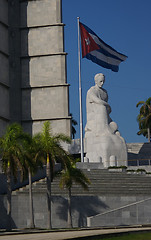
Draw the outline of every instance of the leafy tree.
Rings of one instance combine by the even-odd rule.
[[[90,181],[87,176],[83,173],[81,169],[76,168],[76,166],[75,162],[69,160],[65,166],[65,167],[62,171],[60,182],[60,188],[67,188],[68,190],[68,227],[71,228],[73,227],[72,222],[71,204],[71,191],[73,184],[73,183],[81,185],[83,189],[88,190],[88,186],[90,183]]]
[[[140,113],[137,118],[137,120],[139,124],[139,130],[140,130],[137,134],[139,135],[144,134],[142,135],[149,139],[148,140],[150,143],[151,133],[151,97],[149,98],[145,101],[139,101],[136,106],[137,107],[141,105],[140,109]]]
[[[2,159],[2,168],[7,177],[7,205],[8,225],[8,229],[12,229],[11,222],[11,194],[12,190],[11,187],[12,181],[12,177],[14,177],[14,180],[17,181],[19,175],[18,170],[20,174],[20,179],[23,180],[23,176],[27,173],[27,170],[24,164],[23,151],[22,143],[24,138],[24,133],[21,126],[17,123],[13,123],[7,127],[6,132],[0,139],[0,151]]]
[[[67,160],[67,154],[65,150],[63,148],[61,144],[63,142],[70,143],[71,141],[71,139],[63,134],[52,135],[50,127],[50,122],[48,121],[46,121],[43,126],[43,130],[41,136],[42,150],[43,152],[46,165],[46,173],[47,185],[47,189],[48,209],[48,228],[50,229],[52,228],[51,219],[51,181],[53,181],[54,167],[56,162],[61,162],[64,164]]]

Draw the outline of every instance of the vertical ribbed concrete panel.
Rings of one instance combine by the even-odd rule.
[[[21,123],[21,76],[20,55],[20,27],[20,1],[10,0],[8,2],[9,6],[8,10],[9,26],[9,72],[10,92],[10,122],[17,122]]]
[[[40,132],[44,121],[49,120],[51,121],[52,132],[55,133],[61,132],[70,135],[71,133],[71,127],[69,113],[69,109],[68,90],[69,86],[66,82],[66,54],[64,51],[64,24],[62,23],[61,12],[61,0],[41,0],[29,1],[20,2],[21,30],[21,73],[22,95],[22,123],[25,130],[32,133]]]
[[[1,105],[0,110],[0,136],[2,136],[9,121],[10,116],[9,113],[9,42],[8,23],[8,1],[6,0],[0,0],[0,101]]]

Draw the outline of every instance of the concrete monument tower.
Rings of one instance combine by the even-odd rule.
[[[28,132],[33,133],[40,131],[44,121],[49,120],[51,121],[52,132],[56,133],[61,132],[70,135],[71,133],[71,119],[69,115],[69,109],[68,90],[69,86],[66,81],[66,54],[64,51],[64,25],[62,22],[61,0],[28,0],[24,1],[16,0],[0,0],[0,32],[1,36],[0,41],[0,98],[1,102],[0,113],[0,131],[2,135],[5,128],[8,123],[16,121],[22,124],[23,128]]]

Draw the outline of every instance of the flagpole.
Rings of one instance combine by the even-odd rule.
[[[80,18],[78,17],[77,16],[78,30],[78,55],[79,71],[79,97],[80,113],[80,135],[81,151],[81,162],[84,162],[84,154],[83,147],[84,149],[83,145],[84,147],[83,140],[83,125],[82,110],[82,96],[81,81],[81,64],[80,49],[80,31],[79,22]]]

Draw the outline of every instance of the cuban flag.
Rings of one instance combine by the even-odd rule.
[[[108,45],[103,41],[89,28],[85,25],[80,22],[79,21],[80,27],[81,38],[82,54],[82,58],[86,57],[86,58],[99,65],[105,68],[110,69],[115,72],[118,72],[119,68],[119,64],[123,61],[128,57],[118,52],[114,49]]]

